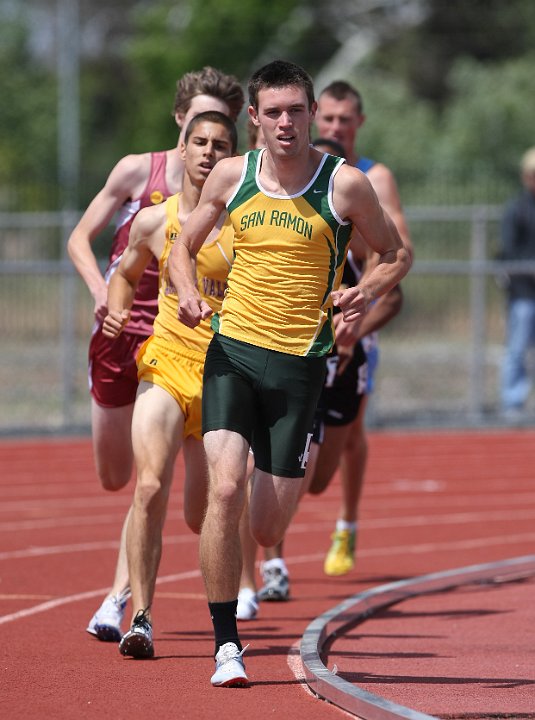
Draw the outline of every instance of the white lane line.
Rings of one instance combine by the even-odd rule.
[[[0,553],[0,561],[4,560],[23,559],[55,555],[83,552],[90,552],[104,550],[118,550],[119,546],[119,540],[112,540],[110,541],[103,541],[43,547],[33,547],[22,550],[6,551]],[[198,537],[192,533],[181,535],[164,537],[164,545],[193,543],[198,541]]]
[[[490,522],[531,520],[535,519],[535,508],[518,508],[516,509],[494,510],[475,512],[455,512],[438,515],[406,515],[402,517],[392,518],[363,519],[360,523],[361,528],[370,530],[377,529],[402,527],[468,524]],[[17,531],[49,528],[50,527],[68,527],[74,525],[103,524],[116,521],[118,515],[104,514],[100,515],[42,518],[44,519],[0,522],[0,531]],[[302,533],[323,528],[331,529],[332,522],[295,523],[290,526],[290,532]],[[182,517],[182,510],[175,505],[175,509],[169,513],[168,517],[174,519]]]
[[[56,511],[59,509],[68,509],[85,508],[105,506],[116,506],[130,504],[132,498],[123,493],[123,495],[91,497],[79,497],[67,499],[63,498],[33,498],[30,500],[20,500],[3,502],[1,507],[0,512],[5,513],[32,511],[38,510],[43,512],[48,511]]]
[[[290,648],[287,657],[287,664],[290,670],[298,682],[302,690],[308,695],[315,700],[320,699],[310,688],[306,682],[305,674],[300,652],[300,641],[296,641]],[[332,707],[337,709],[341,715],[351,718],[355,720],[356,716],[347,712],[346,710],[336,705],[332,705]]]
[[[397,555],[403,555],[447,552],[486,547],[493,545],[502,545],[533,542],[535,538],[535,533],[530,533],[514,536],[506,536],[442,543],[426,543],[426,544],[376,548],[364,550],[358,553],[358,558],[369,557],[379,557]],[[54,609],[59,606],[100,596],[105,596],[109,590],[109,587],[54,599],[54,600],[4,616],[0,616],[0,625],[39,613]],[[294,565],[322,561],[324,557],[324,552],[309,555],[289,556],[285,559],[288,565]],[[200,577],[200,569],[173,575],[163,576],[156,581],[160,584]]]
[[[421,554],[460,551],[504,545],[529,544],[535,542],[535,532],[522,534],[479,538],[467,540],[453,541],[441,543],[427,543],[411,545],[370,548],[357,551],[357,560],[361,558],[369,558],[399,555]],[[298,564],[324,560],[325,552],[315,554],[295,556],[285,558],[286,564]]]
[[[119,527],[125,516],[129,505],[125,505],[121,512],[113,514],[107,514],[83,516],[61,517],[52,517],[44,519],[15,521],[7,522],[0,522],[0,531],[9,532],[27,531],[43,529],[98,524],[113,524]],[[184,514],[179,511],[175,510],[169,512],[167,517],[173,519],[182,518]]]
[[[519,534],[454,541],[446,545],[430,543],[412,546],[397,546],[386,548],[379,548],[363,549],[358,552],[358,557],[374,557],[386,554],[396,554],[406,552],[408,547],[410,552],[426,553],[442,547],[464,549],[474,548],[494,544],[506,544],[527,543],[535,541],[535,533],[524,533]],[[91,552],[103,550],[117,550],[119,546],[118,540],[70,544],[52,546],[34,546],[24,549],[0,552],[0,561],[6,561],[14,559],[29,559],[38,557],[83,552]],[[192,533],[188,533],[181,535],[164,536],[164,545],[187,544],[197,542],[198,536]],[[289,532],[297,534],[324,529],[330,530],[332,523],[321,523],[311,525],[302,523],[292,525]],[[386,527],[392,529],[412,523],[385,521],[363,521],[361,528],[375,529],[369,525],[382,529]],[[318,559],[324,556],[320,554],[298,557]],[[167,516],[172,518],[173,514]]]
[[[298,682],[301,688],[310,696],[314,698],[318,698],[311,690],[306,681],[303,665],[300,654],[300,641],[296,641],[289,649],[287,657],[287,662],[288,666]]]
[[[6,615],[0,617],[0,625],[8,623],[34,615],[52,610],[60,606],[89,599],[96,597],[104,597],[109,591],[109,587],[57,598],[53,600]],[[201,577],[200,569],[161,577],[156,580],[157,585],[171,582],[180,581]]]

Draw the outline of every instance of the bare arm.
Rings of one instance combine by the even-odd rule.
[[[396,286],[380,297],[376,303],[372,305],[368,312],[364,315],[356,330],[355,336],[358,341],[373,332],[378,331],[400,312],[403,304],[403,295],[400,284]]]
[[[120,160],[109,175],[105,185],[92,201],[68,239],[67,249],[73,263],[85,282],[95,302],[95,314],[100,321],[106,313],[106,301],[107,287],[91,245],[97,237],[110,222],[116,212],[128,198],[135,197],[142,189],[150,171],[150,157],[146,155],[131,155]]]
[[[363,314],[357,319],[350,322],[345,322],[342,315],[336,315],[334,318],[337,345],[353,347],[354,343],[373,332],[377,331],[384,327],[388,322],[400,312],[403,304],[403,294],[400,285],[397,285],[379,298],[376,302],[371,305],[367,312]]]
[[[204,185],[199,202],[184,225],[181,233],[174,244],[169,257],[168,266],[170,279],[179,294],[178,319],[187,326],[193,328],[213,313],[210,306],[201,298],[197,287],[195,271],[195,258],[210,232],[216,224],[240,176],[244,161],[242,157],[220,160],[211,172]]]
[[[355,343],[367,335],[380,329],[390,321],[401,310],[403,299],[401,288],[397,285],[382,296],[369,307],[368,311],[350,322],[345,322],[341,313],[334,316],[334,321],[337,347],[340,358],[338,369],[339,374],[342,373],[347,363],[352,357]],[[377,264],[378,257],[359,237],[354,237],[352,244],[352,253],[355,259],[359,260],[363,266],[363,276],[371,272]]]
[[[109,282],[107,297],[108,312],[103,323],[103,332],[107,337],[115,338],[122,332],[130,317],[130,313],[138,283],[153,256],[160,257],[164,242],[165,210],[164,204],[144,209],[137,214],[130,231],[129,243],[123,254],[119,263]]]
[[[379,201],[384,210],[386,211],[394,223],[402,240],[410,255],[411,261],[414,259],[414,250],[407,224],[403,211],[396,181],[392,172],[385,165],[378,163],[368,171],[367,176],[377,195]]]
[[[351,220],[362,241],[378,255],[377,264],[361,281],[356,287],[332,293],[333,303],[341,308],[345,322],[353,320],[365,313],[370,303],[396,286],[409,270],[411,263],[410,256],[392,220],[382,208],[370,183],[362,173],[344,165],[335,176],[334,197],[335,206],[340,216]]]

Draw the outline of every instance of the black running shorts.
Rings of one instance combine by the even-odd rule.
[[[232,430],[242,435],[250,444],[254,454],[256,467],[265,472],[284,477],[303,477],[305,470],[315,411],[325,376],[325,358],[296,356],[262,348],[229,338],[216,333],[212,339],[207,353],[204,371],[202,416],[203,434],[218,429]]]
[[[355,346],[352,357],[342,373],[338,373],[339,358],[334,347],[332,354],[327,357],[327,371],[324,385],[320,397],[314,421],[313,441],[318,444],[323,443],[324,425],[343,426],[350,424],[357,416],[363,396],[367,393],[368,372],[367,356],[360,341]]]

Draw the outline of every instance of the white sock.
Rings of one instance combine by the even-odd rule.
[[[356,532],[358,526],[358,522],[348,522],[339,518],[336,523],[336,531],[347,531]]]
[[[262,570],[279,569],[283,574],[288,575],[287,567],[283,558],[278,557],[270,560],[265,561],[262,565]]]

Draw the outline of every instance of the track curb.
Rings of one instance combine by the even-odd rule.
[[[434,717],[392,702],[364,690],[329,671],[321,659],[321,652],[327,640],[363,621],[378,610],[414,596],[441,591],[476,582],[505,580],[535,574],[535,555],[528,555],[491,563],[474,565],[425,575],[379,586],[352,596],[319,616],[308,625],[301,639],[300,651],[306,683],[315,695],[332,703],[363,720],[438,720]]]

